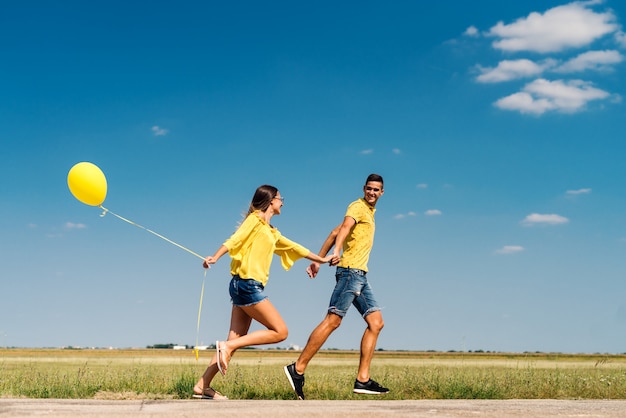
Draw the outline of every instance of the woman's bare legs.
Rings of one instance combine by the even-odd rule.
[[[279,313],[267,298],[257,304],[242,307],[238,306],[232,306],[230,330],[228,336],[228,341],[219,343],[225,353],[228,362],[237,349],[249,346],[277,343],[285,340],[288,335],[288,330],[284,321]],[[209,365],[203,375],[196,384],[193,391],[200,394],[204,391],[212,392],[210,386],[213,379],[218,372],[217,361],[217,355],[214,355]],[[265,326],[267,330],[260,330],[247,334],[253,319]]]
[[[251,324],[252,318],[246,315],[239,307],[232,306],[230,329],[228,339],[237,338],[247,333]],[[210,384],[215,376],[219,371],[217,365],[217,355],[215,354],[212,358],[210,363],[203,375],[196,384],[194,388],[194,392],[199,394],[203,393],[203,387],[205,392],[211,392]],[[211,395],[211,393],[206,394]]]
[[[237,307],[233,307],[231,319],[231,330],[227,342],[221,342],[221,348],[226,353],[226,363],[237,349],[250,346],[271,344],[283,341],[288,337],[288,329],[280,314],[268,298],[254,305]],[[251,322],[251,318],[268,328],[264,330],[258,330],[248,334],[247,332]],[[234,330],[241,329],[245,326],[246,332],[242,333],[234,332]]]

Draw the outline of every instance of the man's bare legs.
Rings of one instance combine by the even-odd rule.
[[[357,379],[361,382],[367,382],[370,378],[370,367],[379,334],[384,326],[384,322],[380,311],[374,311],[365,317],[365,319],[367,326],[362,338],[360,348],[360,359]]]
[[[370,368],[378,337],[381,331],[384,326],[384,322],[380,311],[374,311],[365,317],[367,327],[362,338],[360,348],[360,359],[357,379],[362,382],[367,382],[370,377]],[[303,374],[308,364],[314,356],[321,348],[331,334],[341,325],[342,317],[332,313],[328,313],[324,319],[313,331],[309,337],[306,345],[295,364],[296,373]]]
[[[310,335],[306,345],[295,364],[296,373],[303,374],[308,364],[313,357],[319,350],[326,341],[329,336],[340,326],[342,319],[340,316],[332,313],[328,313],[322,322],[314,329]]]

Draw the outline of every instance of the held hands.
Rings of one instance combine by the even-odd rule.
[[[321,263],[317,262],[313,262],[307,267],[306,271],[307,275],[311,278],[315,278],[319,271],[320,265]],[[330,267],[338,264],[340,260],[340,256],[336,254],[332,254],[322,258],[322,263],[328,263]]]
[[[329,266],[333,266],[338,264],[340,260],[340,256],[337,254],[334,253],[330,255],[323,258],[323,262],[329,264]]]

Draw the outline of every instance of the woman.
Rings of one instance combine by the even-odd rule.
[[[236,350],[248,346],[278,343],[285,340],[288,335],[287,326],[279,313],[262,291],[268,280],[270,266],[274,254],[280,255],[282,267],[288,270],[299,258],[306,258],[317,263],[337,262],[332,255],[323,258],[285,237],[269,223],[273,215],[280,215],[284,200],[276,187],[264,185],[257,188],[252,200],[246,218],[231,237],[227,239],[213,255],[205,258],[203,266],[207,268],[218,261],[226,252],[232,257],[231,268],[232,279],[230,283],[229,290],[232,301],[231,323],[227,341],[216,341],[216,353],[205,372],[194,387],[194,397],[205,399],[228,399],[210,387],[210,383],[219,370],[222,375],[226,373],[230,359]],[[268,328],[247,334],[253,319]]]

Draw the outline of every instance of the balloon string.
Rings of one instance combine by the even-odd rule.
[[[197,321],[197,332],[196,336],[195,353],[196,361],[198,361],[199,355],[199,346],[198,344],[199,340],[200,324],[202,307],[206,276],[206,271],[205,269],[204,276],[204,277],[202,285],[199,305]]]
[[[188,252],[194,255],[199,258],[204,260],[204,257],[181,245],[155,232],[117,214],[100,205],[99,207],[103,210],[102,214],[99,216],[104,217],[107,213],[111,213],[114,216],[130,224],[140,228]],[[201,292],[198,312],[197,323],[196,342],[194,352],[197,361],[199,358],[199,338],[201,315],[206,277],[206,271],[205,269]]]
[[[172,244],[182,249],[199,258],[204,260],[204,257],[189,249],[161,235],[132,221],[121,216],[105,208],[101,205],[98,206],[103,210],[103,213],[99,216],[104,217],[108,213],[109,213],[118,218],[128,223],[144,230]]]

